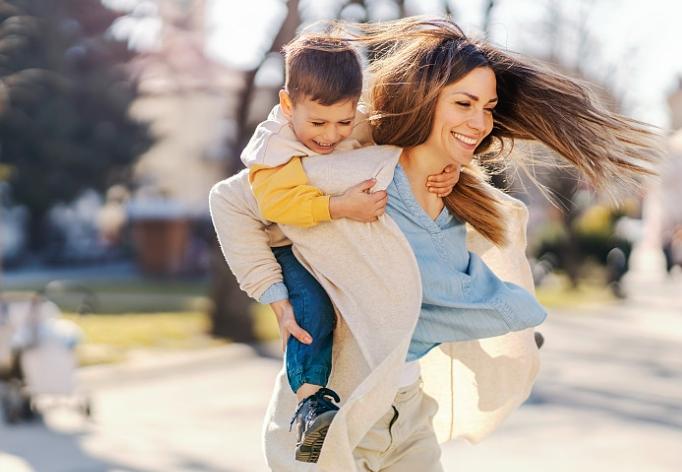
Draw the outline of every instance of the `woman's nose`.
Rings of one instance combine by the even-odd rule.
[[[479,130],[483,130],[485,127],[485,113],[486,112],[482,111],[480,112],[476,112],[471,118],[469,121],[469,125],[472,129]]]

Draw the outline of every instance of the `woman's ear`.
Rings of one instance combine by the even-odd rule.
[[[289,94],[282,88],[279,92],[279,104],[282,111],[284,115],[287,119],[291,119],[293,115],[293,102]]]

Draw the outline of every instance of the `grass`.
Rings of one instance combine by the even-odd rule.
[[[96,281],[81,280],[75,281],[71,280],[52,286],[46,294],[65,311],[77,311],[84,300],[88,302],[88,312],[111,314],[207,311],[211,303],[208,296],[209,286],[206,281],[194,280],[132,279],[134,280]],[[35,282],[5,287],[3,292],[9,296],[26,297],[44,288],[44,284]]]
[[[203,312],[174,312],[167,313],[97,314],[82,316],[67,312],[64,317],[74,322],[84,331],[84,342],[78,348],[77,353],[80,365],[87,365],[122,362],[132,351],[144,349],[180,349],[203,348],[224,344],[224,341],[207,336],[209,320]]]
[[[53,286],[47,292],[49,299],[58,305],[66,318],[76,323],[84,332],[84,340],[77,348],[77,354],[80,365],[114,363],[124,361],[135,351],[143,350],[188,349],[214,346],[226,342],[209,336],[209,314],[211,302],[208,296],[209,286],[205,280],[128,279],[124,280],[69,280]],[[25,299],[45,286],[39,280],[3,288],[3,295],[8,299]],[[80,316],[76,313],[85,301],[87,306],[86,315]]]
[[[256,338],[262,341],[271,341],[278,340],[280,337],[279,329],[275,314],[269,306],[256,303],[251,304],[251,315],[253,319]]]
[[[180,293],[188,295],[207,295],[209,290],[208,281],[202,280],[165,279],[156,277],[149,278],[137,278],[114,280],[65,280],[61,281],[68,287],[84,288],[97,293],[118,293],[122,292],[129,293]],[[40,281],[23,281],[19,283],[6,283],[5,290],[18,291],[26,291],[30,292],[43,289],[46,283]]]
[[[539,302],[544,306],[549,309],[579,308],[586,305],[601,304],[614,302],[616,298],[600,276],[591,277],[581,281],[576,288],[571,287],[567,277],[560,274],[552,274],[544,284],[536,288],[536,296]]]
[[[80,364],[85,365],[122,362],[127,359],[131,353],[137,350],[191,349],[209,347],[222,344],[227,341],[211,338],[208,334],[210,300],[207,295],[209,285],[204,281],[168,281],[151,279],[146,280],[96,281],[79,281],[76,286],[83,287],[95,295],[94,314],[79,316],[74,313],[83,299],[83,295],[73,291],[55,291],[50,298],[58,304],[65,313],[65,317],[75,322],[84,332],[84,342],[79,345],[77,352]],[[536,294],[540,302],[549,309],[578,307],[585,304],[608,303],[615,299],[598,275],[581,283],[577,289],[570,288],[565,275],[552,275],[537,290]],[[279,330],[275,316],[269,306],[254,303],[251,308],[256,337],[263,341],[275,341],[279,339]],[[11,292],[5,291],[5,295],[27,296],[39,286],[11,287]]]

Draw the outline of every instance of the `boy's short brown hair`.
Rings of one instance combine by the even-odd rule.
[[[285,88],[293,102],[306,97],[323,105],[328,106],[350,99],[358,100],[362,91],[362,70],[358,53],[351,45],[344,41],[336,39],[320,34],[306,34],[297,37],[283,48],[285,59]]]

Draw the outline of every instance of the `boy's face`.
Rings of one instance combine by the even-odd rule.
[[[280,91],[280,103],[283,113],[290,122],[297,139],[307,147],[318,154],[328,154],[334,151],[337,145],[351,134],[356,113],[357,101],[352,99],[326,106],[305,97],[300,98],[295,104],[285,91]]]

